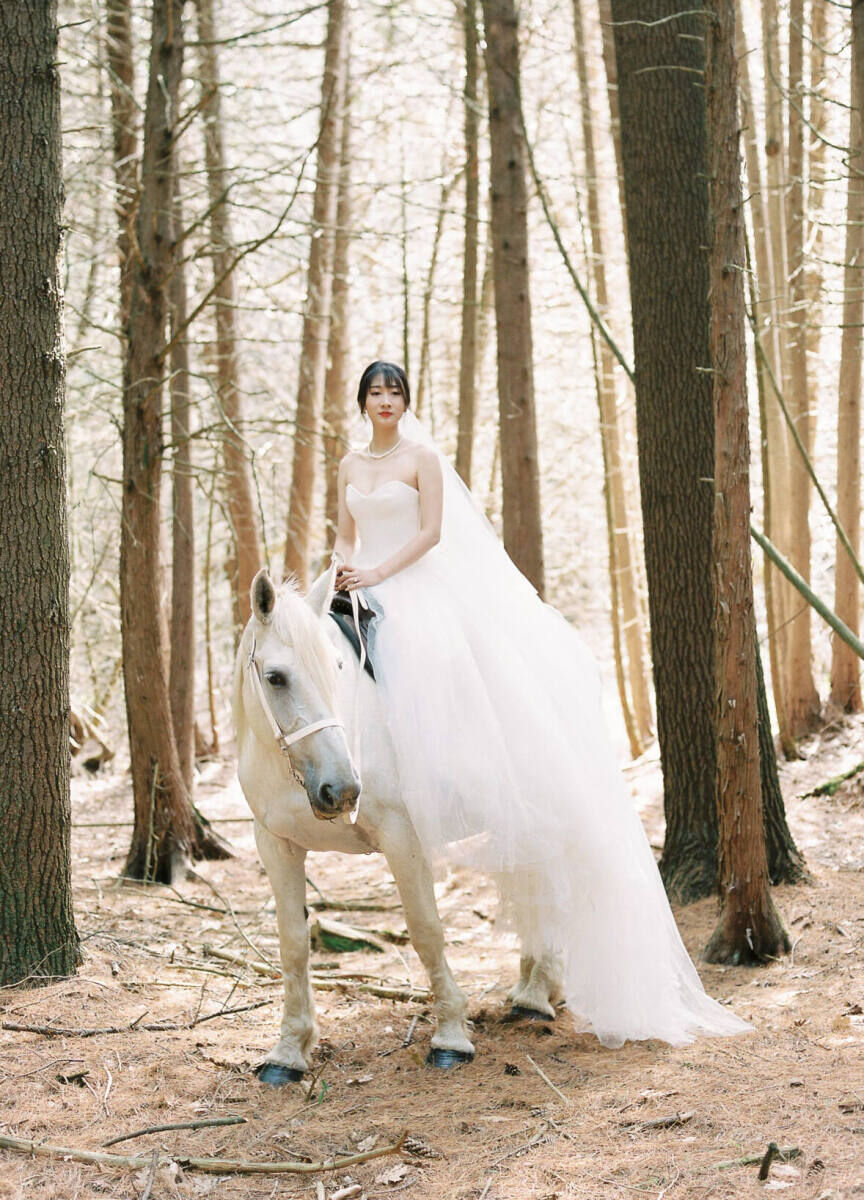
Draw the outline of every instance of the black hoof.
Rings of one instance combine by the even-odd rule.
[[[304,1072],[275,1063],[265,1062],[256,1069],[255,1073],[260,1081],[271,1086],[278,1087],[290,1083],[298,1082],[303,1079]]]
[[[542,1022],[548,1022],[554,1020],[555,1018],[537,1010],[519,1005],[512,1005],[510,1012],[510,1020],[524,1020]]]
[[[440,1069],[449,1069],[473,1061],[475,1054],[461,1051],[441,1048],[431,1048],[427,1056],[426,1063]]]

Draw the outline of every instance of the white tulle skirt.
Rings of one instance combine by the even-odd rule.
[[[512,569],[506,587],[496,591],[467,586],[456,561],[433,550],[416,563],[366,592],[377,615],[369,648],[396,750],[401,791],[420,839],[433,858],[474,865],[496,876],[504,913],[518,929],[525,953],[536,956],[548,949],[561,956],[566,1000],[579,1028],[593,1031],[604,1044],[614,1047],[629,1039],[657,1038],[679,1045],[699,1034],[734,1034],[750,1027],[706,995],[678,933],[648,841],[617,766],[604,723],[597,666],[578,634]]]

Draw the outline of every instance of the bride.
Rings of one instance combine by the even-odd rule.
[[[597,666],[581,639],[555,610],[543,603],[514,565],[458,477],[410,412],[410,387],[400,366],[378,360],[366,368],[360,381],[357,404],[372,424],[368,448],[347,455],[340,464],[336,587],[359,592],[376,615],[370,626],[369,651],[397,759],[400,790],[419,837],[432,858],[476,866],[495,875],[505,915],[516,925],[527,956],[551,951],[561,963],[563,996],[578,1025],[613,1047],[628,1039],[659,1038],[678,1045],[700,1034],[732,1034],[750,1027],[706,995],[678,933],[647,838],[620,776],[603,722]]]

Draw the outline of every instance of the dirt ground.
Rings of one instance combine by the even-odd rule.
[[[139,1156],[142,1166],[90,1165],[0,1150],[0,1197],[238,1198],[407,1196],[419,1200],[551,1200],[555,1197],[740,1197],[765,1189],[827,1200],[864,1194],[864,904],[864,775],[829,798],[802,798],[802,792],[862,759],[861,723],[826,729],[805,760],[782,769],[791,823],[814,874],[813,886],[777,889],[776,898],[795,944],[791,956],[758,970],[699,966],[707,990],[754,1024],[750,1036],[702,1041],[681,1049],[646,1042],[611,1051],[575,1031],[565,1012],[552,1024],[509,1023],[504,996],[518,965],[511,937],[494,927],[494,897],[486,881],[458,872],[438,886],[451,963],[470,1000],[478,1056],[472,1065],[441,1073],[423,1064],[431,1031],[427,1003],[421,998],[385,999],[362,990],[363,982],[410,991],[426,982],[410,945],[386,941],[384,951],[316,949],[313,960],[327,987],[315,992],[322,1036],[312,1082],[271,1089],[256,1080],[251,1069],[277,1039],[279,984],[244,964],[278,958],[272,900],[252,844],[251,824],[228,764],[207,767],[199,789],[200,805],[234,844],[234,860],[202,866],[176,889],[116,885],[128,840],[129,782],[119,770],[106,779],[76,779],[73,789],[75,894],[85,961],[77,977],[40,988],[0,992],[2,1022],[101,1031],[89,1037],[0,1030],[0,1132],[76,1149],[101,1150],[109,1139],[157,1125],[230,1117],[243,1119],[234,1125],[140,1134],[108,1148],[110,1153]],[[374,903],[376,911],[334,910],[328,916],[395,935],[404,929],[392,882],[379,858],[314,855],[309,876],[333,904]],[[390,1146],[407,1130],[401,1152],[310,1175],[207,1173],[177,1163],[188,1158],[315,1162]],[[659,769],[650,759],[627,771],[653,844],[662,836]],[[696,959],[716,922],[716,903],[708,900],[677,913],[686,944]],[[735,1161],[763,1155],[770,1142],[795,1153],[773,1162],[766,1182],[757,1181],[758,1164]],[[207,945],[243,961],[211,957]],[[165,1164],[150,1172],[155,1148]]]

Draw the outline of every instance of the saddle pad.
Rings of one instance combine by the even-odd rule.
[[[361,656],[361,648],[354,622],[350,595],[346,592],[336,592],[333,596],[329,613],[349,642],[358,660]],[[374,670],[368,655],[368,630],[370,622],[374,619],[374,615],[370,610],[360,607],[359,614],[360,635],[366,655],[364,668],[371,678],[375,679]]]

